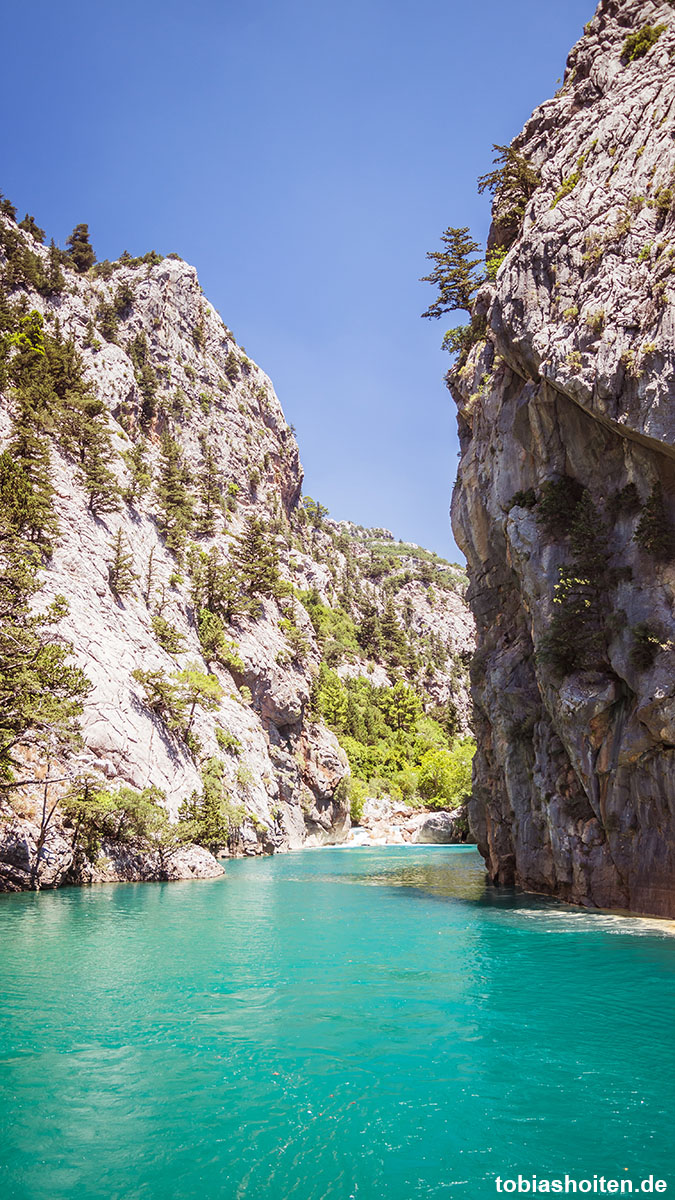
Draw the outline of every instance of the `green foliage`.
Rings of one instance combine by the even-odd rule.
[[[118,259],[120,265],[135,268],[145,265],[149,269],[163,261],[163,256],[153,250],[147,252],[141,256],[131,256],[127,250],[124,250]]]
[[[239,378],[240,372],[240,365],[237,357],[233,350],[230,350],[225,361],[224,370],[226,376],[231,385],[236,383]]]
[[[316,589],[312,591],[298,592],[297,597],[306,609],[314,628],[323,657],[329,665],[334,665],[344,657],[353,658],[358,654],[360,648],[355,624],[351,616],[342,607],[330,608],[322,604]]]
[[[242,747],[238,738],[230,732],[217,725],[215,728],[215,735],[217,743],[220,749],[234,754],[238,757],[241,753]]]
[[[203,318],[200,318],[199,322],[193,327],[192,333],[192,337],[195,348],[199,350],[203,350],[205,346],[206,342],[205,328]]]
[[[0,283],[7,294],[19,288],[36,291],[45,296],[52,296],[65,285],[57,260],[55,274],[54,269],[54,256],[60,254],[54,247],[54,254],[51,249],[46,269],[41,257],[32,249],[32,240],[27,240],[18,230],[1,223],[0,228],[0,249],[6,260],[0,274]],[[60,277],[60,287],[57,285]]]
[[[173,655],[181,653],[185,639],[183,635],[172,624],[159,614],[154,614],[151,620],[154,635],[162,648],[169,654]]]
[[[486,256],[486,274],[488,281],[494,282],[500,267],[508,252],[508,247],[498,247],[489,251]]]
[[[93,862],[97,860],[104,842],[127,845],[143,851],[157,852],[161,867],[165,867],[174,853],[193,839],[193,828],[185,824],[172,824],[163,805],[164,795],[158,788],[149,787],[140,792],[128,787],[112,791],[101,787],[97,781],[85,778],[78,781],[61,799],[61,807],[67,824],[72,826],[74,849]]]
[[[280,628],[287,642],[291,661],[298,663],[302,661],[310,651],[310,644],[303,631],[296,625],[294,620],[289,617],[281,618],[280,624]]]
[[[85,273],[96,262],[96,257],[89,240],[88,224],[80,224],[75,226],[67,241],[69,259],[73,267],[81,274]]]
[[[517,491],[511,498],[508,504],[509,511],[513,507],[521,507],[529,509],[534,508],[537,503],[537,497],[533,488],[528,488],[530,489]]]
[[[435,264],[430,274],[422,278],[422,282],[428,282],[438,289],[438,297],[421,316],[427,318],[438,318],[445,313],[460,310],[471,314],[474,296],[482,280],[478,270],[482,263],[478,244],[471,237],[468,227],[458,228],[448,227],[441,236],[443,247],[440,251],[427,252],[426,257]]]
[[[604,331],[606,317],[604,310],[597,310],[587,315],[586,319],[586,323],[589,329],[597,335],[599,335]]]
[[[112,305],[102,301],[99,305],[96,311],[96,321],[98,329],[105,340],[109,343],[116,344],[118,335],[119,328],[117,315]]]
[[[662,486],[658,481],[653,487],[649,497],[644,506],[633,538],[641,548],[658,561],[666,561],[672,558],[674,541],[672,525],[665,507]]]
[[[360,823],[362,816],[368,789],[365,783],[361,780],[350,777],[349,782],[349,790],[350,816],[352,824],[357,825]]]
[[[185,668],[168,677],[160,670],[149,670],[135,669],[131,676],[142,688],[147,706],[160,717],[172,732],[177,732],[191,749],[198,751],[198,742],[190,735],[197,706],[209,712],[217,709],[224,693],[222,687],[215,676],[204,673],[196,662],[192,662]]]
[[[522,223],[527,204],[541,182],[539,173],[526,158],[511,146],[492,145],[496,154],[493,160],[495,168],[478,179],[478,192],[482,193],[487,190],[494,196],[494,217],[506,237],[506,249],[514,240]],[[488,255],[488,278],[490,278],[490,268]]]
[[[323,662],[312,689],[312,703],[315,714],[322,717],[338,736],[348,758],[353,776],[351,787],[356,789],[357,796],[364,797],[366,781],[371,794],[389,794],[424,803],[442,794],[438,791],[422,793],[419,785],[421,764],[429,753],[454,754],[455,746],[440,723],[422,713],[422,697],[399,680],[393,687],[378,688],[362,677],[344,681]]]
[[[110,546],[113,557],[108,564],[108,576],[111,589],[116,596],[120,597],[132,591],[138,577],[133,568],[133,558],[127,541],[120,526]]]
[[[228,670],[238,672],[243,671],[244,665],[235,643],[226,637],[222,620],[217,614],[207,609],[200,609],[198,617],[198,633],[204,657],[207,662],[218,662]]]
[[[584,153],[578,158],[575,170],[563,181],[552,203],[551,208],[555,208],[560,201],[572,192],[580,180],[587,155]]]
[[[663,32],[667,29],[667,25],[661,24],[654,26],[646,25],[641,29],[630,35],[624,41],[621,58],[625,64],[632,62],[646,55],[656,43]]]
[[[382,692],[380,704],[387,726],[396,731],[411,731],[422,711],[421,700],[415,691],[399,679],[392,688],[386,689]]]
[[[180,446],[166,430],[161,434],[160,445],[159,475],[155,487],[155,498],[159,508],[159,528],[165,538],[167,547],[181,558],[187,534],[191,531],[194,519],[194,503],[191,487],[192,482],[190,473],[184,462]]]
[[[142,687],[146,704],[149,709],[163,720],[172,731],[181,730],[184,722],[185,708],[175,681],[167,677],[162,670],[137,668],[132,673],[132,677]]]
[[[83,671],[69,663],[72,647],[59,636],[56,627],[67,611],[65,597],[57,596],[42,612],[35,606],[40,587],[39,554],[30,539],[37,500],[26,470],[5,450],[0,456],[0,779],[12,780],[17,764],[15,756],[20,748],[44,754],[56,748],[65,751],[79,743],[78,717],[82,710],[82,701],[92,687]]]
[[[244,807],[233,802],[224,783],[224,763],[216,757],[210,757],[201,770],[202,784],[202,793],[193,792],[189,800],[184,801],[179,810],[179,823],[186,823],[190,830],[191,839],[210,850],[213,854],[217,854],[222,847],[226,846],[233,829],[240,826],[246,815]]]
[[[563,677],[575,670],[593,669],[602,665],[606,639],[604,622],[607,613],[610,576],[608,571],[607,532],[588,492],[584,489],[573,510],[570,531],[573,559],[571,565],[559,567],[559,579],[554,592],[554,616],[542,640],[539,655],[542,662],[548,663]]]
[[[565,536],[570,530],[576,507],[584,490],[581,484],[570,476],[563,476],[559,479],[546,481],[542,486],[537,506],[536,520],[545,533],[552,537]]]
[[[649,669],[652,665],[659,651],[666,644],[654,627],[642,621],[631,628],[632,639],[633,639],[629,657],[632,666],[641,671]]]
[[[43,244],[45,239],[45,231],[38,226],[33,216],[26,213],[23,220],[17,223],[19,228],[29,233],[38,243]]]
[[[16,208],[8,198],[4,196],[4,194],[0,193],[0,212],[11,219],[12,221],[16,221],[17,216],[17,212]]]
[[[217,513],[222,511],[223,503],[223,477],[218,465],[218,460],[213,447],[204,435],[200,439],[202,454],[202,462],[197,479],[199,502],[200,507],[195,520],[195,535],[200,536],[210,536],[214,534],[216,525],[215,518]]]
[[[269,532],[260,518],[253,514],[248,519],[244,530],[233,542],[231,553],[231,562],[241,581],[242,588],[248,597],[272,595],[278,596],[284,592],[278,569],[278,553],[275,545],[269,536]]]
[[[196,610],[205,609],[229,623],[248,608],[246,598],[242,593],[238,577],[230,564],[224,561],[217,546],[213,546],[208,552],[191,549],[187,559],[191,575],[191,594]]]
[[[620,489],[610,494],[606,503],[607,514],[612,523],[620,516],[625,514],[630,515],[636,513],[641,507],[640,497],[635,484],[631,482]]]
[[[329,510],[323,505],[315,500],[311,497],[306,495],[302,497],[302,506],[300,511],[303,513],[308,523],[316,528],[320,528],[323,525],[324,519],[328,514]]]
[[[17,350],[10,364],[12,379],[16,386],[13,398],[13,429],[10,447],[15,458],[22,463],[40,500],[44,523],[42,532],[56,529],[52,509],[52,490],[50,479],[50,450],[46,434],[57,436],[63,450],[76,459],[78,478],[87,492],[91,511],[97,513],[115,510],[119,505],[119,490],[114,473],[107,464],[113,454],[105,404],[95,396],[85,379],[82,361],[72,342],[63,339],[58,322],[53,336],[45,332],[42,316],[35,310],[20,318],[16,329],[10,340]]]
[[[428,802],[429,806],[438,809],[454,809],[470,798],[472,787],[472,761],[476,747],[473,739],[467,738],[456,742],[450,750],[441,748],[430,750],[422,757],[419,769],[418,780],[419,793]]]
[[[149,491],[152,484],[152,473],[146,459],[148,447],[147,439],[141,437],[129,450],[123,451],[122,456],[130,475],[129,483],[123,490],[123,497],[128,503],[133,504],[140,499]]]
[[[141,331],[132,340],[127,347],[127,351],[134,367],[136,380],[141,396],[141,423],[146,426],[156,414],[157,375],[152,365],[148,341],[145,332]]]
[[[194,662],[174,675],[178,687],[181,701],[185,705],[187,713],[187,722],[186,733],[191,728],[197,706],[207,711],[213,711],[218,708],[224,694],[224,690],[215,676],[203,672],[200,668],[198,663]]]

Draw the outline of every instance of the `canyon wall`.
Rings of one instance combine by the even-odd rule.
[[[675,567],[673,531],[675,520],[675,13],[671,4],[645,0],[603,0],[570,54],[561,90],[533,113],[511,148],[539,177],[515,225],[503,187],[497,187],[489,245],[497,269],[476,295],[470,349],[450,372],[449,384],[458,407],[462,462],[452,504],[453,528],[469,564],[469,598],[479,634],[472,679],[477,738],[471,823],[492,879],[580,903],[675,917]]]
[[[42,588],[34,600],[38,610],[60,595],[68,605],[56,631],[92,684],[81,714],[82,745],[66,756],[57,752],[50,768],[62,792],[83,777],[109,788],[159,789],[171,817],[202,784],[205,764],[217,762],[221,787],[237,817],[239,847],[249,854],[344,840],[350,825],[347,757],[311,697],[324,657],[342,678],[363,677],[386,688],[406,673],[374,647],[362,650],[356,639],[364,613],[389,616],[407,649],[407,679],[423,688],[428,704],[452,706],[458,733],[468,732],[467,662],[473,647],[473,622],[464,601],[465,576],[417,547],[397,543],[389,532],[332,521],[320,505],[300,503],[303,475],[296,443],[269,378],[248,356],[202,293],[195,269],[175,255],[122,259],[79,271],[60,254],[61,283],[51,291],[46,279],[55,253],[13,219],[6,205],[1,221],[4,312],[11,334],[0,407],[0,450],[15,446],[18,397],[13,355],[44,337],[66,342],[84,366],[84,388],[63,402],[85,430],[79,455],[62,435],[60,416],[42,420],[49,433],[49,469],[58,531],[41,564]],[[0,823],[6,832],[6,877],[20,885],[37,838],[34,821],[41,788],[4,790]],[[259,522],[263,550],[274,550],[279,581],[250,595],[212,597],[213,590],[244,587],[258,568],[251,561],[245,573],[223,576],[252,519]],[[219,702],[193,705],[188,728],[179,729],[160,693],[182,672],[194,670],[218,682]],[[98,403],[110,443],[102,466],[118,490],[111,503],[92,502],[90,479],[98,467],[87,439],[86,411],[95,412]],[[26,776],[41,779],[46,771],[44,740],[37,750],[28,736],[22,753]],[[207,655],[201,622],[205,607],[217,614],[220,649]],[[335,621],[338,637],[322,636],[315,615]],[[69,838],[57,821],[52,840]],[[138,671],[157,681],[144,687]]]

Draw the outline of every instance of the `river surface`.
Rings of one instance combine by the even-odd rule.
[[[471,848],[393,848],[306,851],[273,859],[233,861],[220,881],[106,886],[0,897],[0,1197],[5,1200],[400,1200],[495,1197],[495,1176],[662,1177],[675,1194],[675,924],[590,913],[485,887],[482,862]]]

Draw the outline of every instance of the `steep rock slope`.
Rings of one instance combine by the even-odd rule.
[[[247,356],[200,290],[195,270],[176,256],[121,260],[78,272],[14,222],[5,201],[2,269],[10,338],[0,416],[0,449],[12,444],[19,404],[11,365],[26,339],[56,338],[80,356],[91,393],[101,404],[110,447],[104,465],[114,474],[102,490],[120,489],[110,504],[95,497],[97,463],[84,437],[81,455],[58,427],[50,429],[50,471],[58,533],[43,564],[39,607],[61,594],[69,605],[57,628],[93,685],[80,717],[84,746],[52,765],[64,790],[75,777],[90,777],[109,787],[158,788],[173,819],[184,801],[201,790],[205,765],[218,763],[218,781],[232,812],[236,848],[257,852],[344,839],[349,823],[348,760],[312,696],[325,648],[301,596],[349,622],[351,645],[332,640],[330,665],[350,676],[362,675],[385,687],[404,677],[425,687],[428,705],[451,707],[457,733],[468,731],[466,664],[473,642],[473,624],[463,599],[465,577],[416,547],[402,547],[387,533],[331,522],[319,504],[300,504],[302,473],[296,444],[269,379]],[[172,720],[165,685],[190,670],[217,682],[219,695],[188,705],[189,721]],[[393,617],[406,652],[397,660],[378,645],[363,650],[355,637],[364,612]],[[249,592],[256,562],[226,577],[234,548],[254,550],[276,557],[278,581]],[[32,812],[30,788],[4,807],[16,843],[16,808]],[[27,747],[24,760],[38,778],[45,772],[44,755]]]
[[[478,743],[471,820],[492,878],[583,903],[675,917],[675,686],[673,521],[675,517],[675,408],[673,403],[675,318],[675,17],[672,4],[643,0],[603,0],[568,59],[561,92],[536,110],[511,147],[541,175],[518,229],[510,228],[504,189],[497,188],[489,246],[501,262],[493,283],[480,288],[472,319],[473,348],[449,375],[458,408],[462,455],[452,512],[455,534],[469,561],[470,602],[479,630],[473,680]]]

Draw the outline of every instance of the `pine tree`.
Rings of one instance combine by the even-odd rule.
[[[78,465],[78,477],[89,497],[89,509],[95,513],[117,511],[120,506],[120,491],[116,476],[108,464],[114,456],[111,437],[107,423],[107,409],[105,403],[94,394],[84,377],[84,367],[80,356],[72,342],[63,340],[58,325],[54,337],[47,338],[45,344],[52,389],[61,415],[59,439],[64,450],[76,458]]]
[[[54,429],[57,403],[49,377],[42,318],[40,314],[34,311],[21,318],[17,330],[9,339],[16,351],[11,361],[9,371],[16,390],[13,397],[12,429],[9,451],[12,457],[25,473],[32,490],[30,539],[42,544],[47,551],[50,547],[50,538],[58,532],[58,526],[53,510],[54,490],[51,481],[50,448],[46,434]]]
[[[161,436],[160,449],[159,476],[156,484],[155,496],[160,508],[159,527],[165,538],[167,546],[180,558],[187,534],[191,531],[194,519],[193,513],[194,501],[189,489],[191,482],[190,474],[183,461],[179,445],[167,431]]]
[[[219,705],[224,694],[224,690],[215,675],[207,674],[201,670],[197,662],[190,662],[186,668],[176,673],[174,677],[178,686],[180,697],[187,711],[187,722],[184,732],[184,736],[190,732],[197,706],[209,711],[215,710]]]
[[[128,345],[127,351],[134,367],[136,380],[142,397],[141,408],[141,424],[145,426],[151,421],[155,414],[156,410],[157,375],[152,365],[148,341],[145,332],[141,330]]]
[[[450,227],[440,236],[444,248],[439,251],[427,252],[426,257],[435,263],[433,270],[421,280],[430,283],[438,288],[438,297],[421,316],[427,318],[440,318],[444,313],[461,310],[471,314],[474,296],[482,281],[481,275],[475,273],[483,262],[478,244],[471,238],[468,227],[456,228]]]
[[[17,765],[17,750],[32,747],[34,752],[50,753],[50,748],[62,752],[77,744],[79,736],[77,718],[82,710],[82,701],[91,686],[83,671],[68,662],[72,648],[53,631],[67,611],[66,599],[58,595],[44,611],[36,610],[35,600],[41,585],[38,572],[39,559],[29,539],[34,523],[33,508],[40,502],[24,469],[5,452],[0,457],[0,779],[13,780]]]
[[[212,446],[205,437],[201,439],[202,446],[203,462],[198,479],[200,510],[195,523],[195,533],[199,536],[212,536],[215,531],[215,514],[222,509],[223,481],[222,473],[219,469],[216,455]]]
[[[133,568],[133,556],[130,551],[129,545],[120,526],[110,546],[112,558],[108,563],[108,572],[110,587],[114,594],[119,597],[127,594],[133,589],[138,577]]]
[[[493,149],[496,153],[493,161],[495,169],[478,178],[478,192],[482,194],[486,189],[496,198],[496,218],[501,226],[505,227],[511,237],[515,235],[524,215],[527,204],[541,182],[539,174],[526,158],[512,147],[493,144]]]
[[[20,228],[28,233],[37,241],[41,244],[44,244],[45,235],[45,231],[38,226],[33,216],[26,213],[23,220],[18,223]]]
[[[258,517],[253,515],[248,518],[246,527],[233,544],[231,555],[231,561],[234,568],[241,576],[243,588],[249,596],[277,594],[280,582],[278,567],[278,553],[276,547],[270,540],[264,525]]]
[[[190,828],[192,840],[205,847],[215,854],[228,843],[232,825],[243,821],[244,809],[232,803],[224,781],[224,763],[219,759],[211,756],[202,769],[202,793],[193,792],[189,800],[184,801],[179,810],[179,823],[185,822]]]
[[[77,224],[67,240],[68,252],[71,263],[80,274],[84,274],[96,262],[96,256],[89,240],[89,230],[87,224]]]
[[[65,278],[61,268],[62,254],[57,248],[53,238],[50,242],[47,264],[46,281],[46,295],[56,295],[65,289]]]
[[[401,666],[405,664],[407,653],[407,646],[405,634],[399,622],[393,602],[390,597],[387,601],[381,620],[381,629],[384,654],[390,666]]]
[[[142,437],[128,450],[123,452],[123,458],[130,474],[130,481],[123,491],[123,497],[128,503],[132,504],[138,499],[142,498],[150,489],[152,482],[152,472],[146,460],[148,445],[146,438]]]
[[[365,607],[362,619],[357,630],[357,637],[359,644],[371,658],[378,659],[382,657],[382,630],[379,615],[374,605],[368,603]]]

